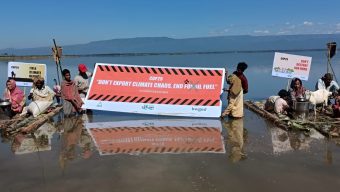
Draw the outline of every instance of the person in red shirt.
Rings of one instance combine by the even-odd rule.
[[[233,74],[235,74],[241,81],[243,90],[243,94],[249,93],[248,92],[248,81],[245,75],[244,76],[244,72],[247,68],[248,66],[245,62],[242,62],[238,63],[236,71],[233,72]]]
[[[80,96],[78,91],[77,86],[73,80],[71,80],[71,77],[70,72],[68,69],[64,69],[62,72],[64,79],[61,85],[61,96],[64,101],[63,105],[64,115],[66,116],[70,116],[74,114],[74,112],[76,112],[81,113],[82,111],[81,107],[83,104],[83,102]]]

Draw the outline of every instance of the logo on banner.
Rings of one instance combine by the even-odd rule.
[[[143,105],[142,108],[144,110],[154,110],[155,107],[152,105]]]
[[[208,108],[204,108],[192,107],[192,111],[203,112],[201,111],[206,111],[207,109]]]

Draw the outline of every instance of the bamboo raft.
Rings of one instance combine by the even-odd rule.
[[[257,102],[251,101],[244,101],[245,107],[272,122],[277,126],[285,130],[298,130],[303,131],[308,134],[308,133],[312,128],[318,131],[322,134],[327,137],[340,137],[340,122],[339,118],[333,118],[326,115],[322,113],[317,113],[316,117],[311,113],[305,121],[299,121],[292,119],[281,118],[275,114],[269,112],[264,109],[264,102],[255,101]]]
[[[24,133],[30,133],[34,131],[46,122],[51,118],[60,112],[62,108],[62,106],[56,106],[58,107],[50,108],[47,113],[40,114],[40,115],[34,118],[33,116],[28,117],[22,116],[19,117],[14,119],[6,120],[0,120],[0,129],[4,129],[3,130],[6,135],[11,135],[19,132]]]

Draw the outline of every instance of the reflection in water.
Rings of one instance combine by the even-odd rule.
[[[216,120],[179,119],[165,119],[163,120],[149,120],[123,121],[99,123],[89,123],[86,126],[94,141],[101,155],[120,154],[124,153],[130,154],[165,153],[224,153],[225,151],[221,134],[221,125],[220,121]]]
[[[15,135],[14,134],[13,141],[11,147],[12,151],[16,154],[21,154],[32,153],[42,151],[50,151],[51,149],[51,140],[56,130],[56,128],[50,123],[52,122],[47,122],[41,126],[32,134],[26,135],[19,133]]]
[[[65,118],[60,125],[59,129],[61,133],[61,143],[62,147],[59,159],[60,166],[64,169],[66,165],[67,161],[76,159],[78,155],[85,159],[89,158],[92,154],[93,148],[93,143],[91,138],[84,126],[84,121],[86,122],[88,118],[86,114],[82,116],[76,116]]]
[[[310,144],[313,140],[317,140],[324,139],[324,136],[322,135],[318,132],[313,129],[310,132],[308,136],[299,131],[298,132],[294,131],[286,131],[276,127],[271,127],[270,130],[273,147],[273,152],[274,154],[278,154],[295,150],[307,150],[310,148]]]
[[[229,159],[233,162],[237,162],[246,158],[246,156],[243,150],[245,137],[244,124],[244,119],[242,118],[229,118],[229,120],[227,121],[223,121],[223,125],[227,130],[227,144],[229,147]]]

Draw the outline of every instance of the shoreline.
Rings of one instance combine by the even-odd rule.
[[[62,57],[68,58],[73,57],[99,57],[120,56],[147,56],[168,55],[190,55],[211,54],[219,54],[240,53],[258,53],[285,52],[289,53],[290,52],[312,52],[327,51],[324,49],[290,49],[286,50],[245,50],[223,51],[216,51],[194,52],[163,52],[157,53],[158,52],[152,53],[119,53],[111,53],[89,54],[81,54],[63,55]],[[10,61],[22,59],[27,60],[41,59],[52,58],[52,55],[0,55],[0,61]]]

